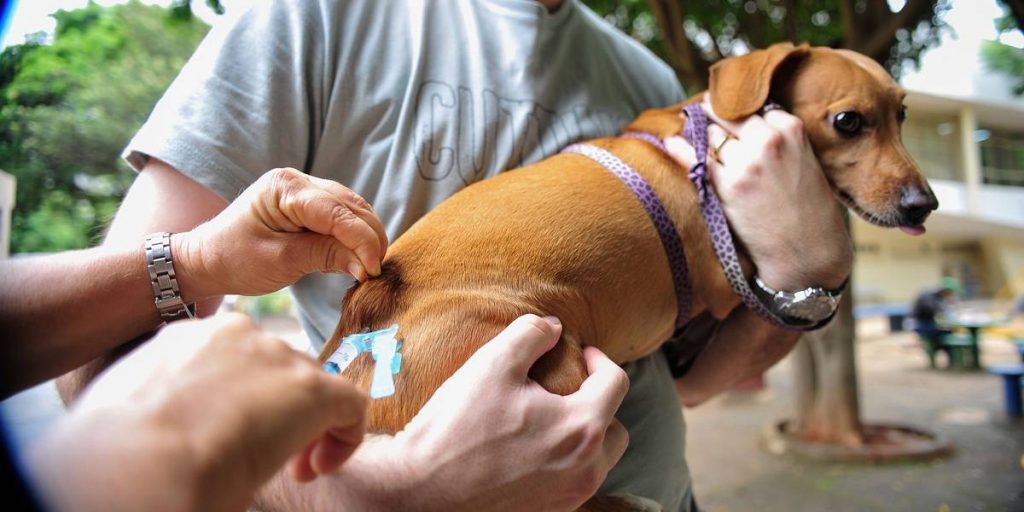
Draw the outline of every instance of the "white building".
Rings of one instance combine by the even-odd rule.
[[[853,283],[856,297],[860,305],[875,303],[889,304],[908,303],[923,288],[937,285],[944,275],[958,278],[966,298],[1012,299],[1024,293],[1024,101],[1007,96],[990,95],[985,99],[935,95],[931,93],[911,91],[906,101],[909,115],[902,136],[905,144],[928,178],[940,202],[940,208],[926,221],[927,235],[912,238],[898,231],[877,228],[857,219],[853,226],[857,257]]]

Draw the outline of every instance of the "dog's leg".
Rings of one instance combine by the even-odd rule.
[[[558,343],[547,353],[542,356],[530,370],[529,377],[537,382],[548,391],[564,396],[576,392],[580,387],[588,374],[580,343],[570,334],[563,334]]]

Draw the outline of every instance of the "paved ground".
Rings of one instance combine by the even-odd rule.
[[[759,447],[760,432],[771,423],[786,416],[792,409],[791,369],[785,361],[768,373],[766,390],[753,392],[732,392],[698,408],[686,411],[688,426],[688,455],[700,504],[707,512],[772,511],[828,511],[959,512],[963,511],[1024,512],[1024,422],[1007,420],[1002,411],[1001,382],[986,373],[956,373],[927,369],[926,361],[912,334],[887,335],[880,324],[862,323],[858,345],[858,362],[863,418],[869,422],[898,422],[928,428],[950,438],[956,445],[956,454],[938,462],[884,465],[814,464],[768,454]],[[51,387],[44,385],[12,398],[2,404],[17,441],[28,444],[53,421],[56,402]],[[982,351],[983,363],[1015,362],[1017,357],[1008,341],[985,338]],[[265,327],[284,335],[297,346],[303,343],[292,322],[272,320]]]
[[[757,444],[764,427],[792,412],[792,370],[786,361],[769,371],[766,390],[755,392],[732,392],[698,408],[686,411],[688,427],[688,455],[700,505],[708,511],[833,511],[929,511],[948,512],[971,511],[1024,511],[1024,422],[1008,420],[1003,412],[1001,382],[986,373],[954,373],[927,369],[927,362],[913,334],[882,335],[878,326],[868,325],[861,332],[857,353],[863,417],[865,421],[906,423],[935,431],[955,442],[955,455],[937,462],[878,465],[808,463],[768,454]],[[1010,342],[985,338],[982,350],[983,363],[1017,362]]]

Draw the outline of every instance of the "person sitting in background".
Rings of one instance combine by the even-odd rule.
[[[959,290],[959,286],[955,279],[948,277],[943,279],[942,286],[937,289],[930,289],[923,292],[917,297],[912,306],[911,315],[914,322],[914,330],[920,333],[930,334],[940,332],[948,334],[949,330],[939,325],[938,318],[946,314],[950,304]]]
[[[949,307],[959,288],[955,278],[945,277],[940,288],[925,290],[917,296],[911,308],[911,316],[913,328],[929,346],[928,349],[931,366],[934,367],[934,352],[945,349],[942,341],[944,336],[953,333],[948,327],[940,325],[939,319],[947,314]]]

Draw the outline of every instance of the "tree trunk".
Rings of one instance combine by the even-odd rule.
[[[702,57],[699,50],[695,47],[686,34],[683,26],[684,14],[679,0],[648,0],[651,11],[654,15],[662,35],[662,39],[668,59],[669,64],[675,72],[679,81],[690,90],[703,90],[707,88],[710,63]]]
[[[854,446],[859,446],[863,443],[855,360],[856,324],[853,313],[854,298],[849,283],[834,318],[825,328],[803,335],[793,352],[795,376],[796,410],[794,419],[790,424],[790,433],[805,441]],[[850,213],[844,210],[845,229],[850,232]]]
[[[804,441],[855,446],[862,445],[861,424],[854,354],[855,325],[853,315],[853,298],[848,291],[843,298],[835,318],[826,328],[804,335],[794,352],[796,403],[796,419],[791,423],[790,432]]]

